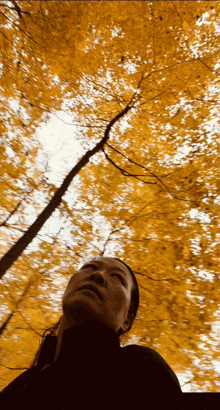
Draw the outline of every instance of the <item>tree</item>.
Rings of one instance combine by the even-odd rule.
[[[36,220],[28,229],[25,233],[16,243],[2,258],[0,262],[0,277],[2,277],[6,271],[21,254],[37,234],[43,225],[53,212],[59,205],[62,199],[62,198],[69,186],[75,176],[89,161],[89,159],[101,149],[107,141],[109,137],[109,132],[114,123],[126,114],[131,107],[128,104],[123,111],[122,111],[111,120],[106,129],[105,134],[103,138],[92,150],[88,151],[73,169],[69,173],[60,187],[55,193],[47,206],[41,213]]]
[[[218,390],[219,378],[212,361],[218,357],[216,337],[213,330],[217,323],[219,299],[218,208],[219,197],[218,162],[219,143],[218,139],[219,69],[219,33],[217,23],[219,4],[215,2],[178,2],[33,2],[20,2],[8,2],[1,5],[2,39],[2,78],[4,82],[1,91],[5,112],[10,114],[1,124],[5,137],[20,130],[16,141],[33,141],[34,130],[51,116],[60,118],[59,111],[64,110],[74,128],[73,137],[81,142],[84,152],[79,164],[86,158],[86,162],[74,186],[78,196],[74,204],[70,206],[71,185],[59,205],[59,218],[69,225],[73,240],[66,244],[60,233],[53,239],[38,234],[38,249],[28,247],[4,276],[2,286],[8,311],[3,316],[3,324],[11,316],[3,336],[10,340],[8,349],[4,344],[3,364],[9,367],[23,367],[32,361],[34,353],[29,342],[23,358],[9,357],[15,345],[11,335],[16,332],[22,342],[27,332],[33,334],[31,341],[37,348],[37,335],[48,322],[50,313],[52,322],[57,319],[59,311],[54,311],[55,304],[46,289],[53,284],[54,296],[60,287],[53,283],[57,274],[62,282],[80,261],[95,254],[115,254],[128,262],[137,274],[141,292],[141,303],[135,327],[125,341],[129,342],[132,338],[159,351],[178,374],[191,373],[189,377],[193,389]],[[18,202],[11,204],[9,187],[5,184],[5,198],[8,202],[8,213],[13,212]],[[25,318],[25,329],[14,329],[21,312]],[[48,204],[57,189],[54,185],[44,192]],[[119,123],[111,123],[126,108],[132,107]],[[21,297],[32,276],[34,279],[25,297]],[[42,203],[35,211],[35,218],[45,209]],[[17,375],[6,373],[7,382]],[[14,245],[15,241],[8,239],[8,248]],[[208,347],[211,353],[209,358],[204,349]],[[23,179],[27,181],[26,170],[24,166]],[[12,105],[16,103],[20,110],[15,111]],[[63,181],[70,171],[65,169]],[[95,154],[88,162],[89,152]],[[19,308],[15,309],[16,301],[20,301]],[[24,327],[24,319],[17,327]],[[37,319],[35,311],[42,312]],[[4,150],[6,162],[9,154]],[[8,297],[9,284],[12,297]],[[11,179],[16,181],[16,172]]]

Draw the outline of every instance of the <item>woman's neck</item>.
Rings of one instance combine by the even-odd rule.
[[[74,358],[74,362],[80,358],[80,360],[89,356],[100,354],[100,352],[108,350],[108,352],[118,350],[120,347],[120,341],[116,332],[104,323],[97,321],[97,319],[91,319],[85,320],[80,323],[75,324],[75,326],[68,326],[65,322],[65,316],[61,320],[57,338],[57,341],[54,358],[53,362],[66,363],[70,363]]]

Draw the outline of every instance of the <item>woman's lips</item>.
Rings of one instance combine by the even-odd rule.
[[[102,295],[100,291],[97,288],[97,287],[91,284],[86,284],[82,286],[78,289],[80,290],[85,289],[93,291],[100,299],[102,299]]]

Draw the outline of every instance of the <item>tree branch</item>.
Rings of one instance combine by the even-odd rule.
[[[135,271],[134,272],[134,273],[148,278],[149,279],[157,282],[164,281],[171,281],[176,283],[180,283],[179,282],[171,278],[159,279],[155,279],[148,275]]]
[[[72,170],[71,170],[53,196],[49,203],[25,233],[0,260],[0,277],[2,277],[5,273],[12,265],[21,254],[24,250],[31,242],[40,230],[41,228],[54,211],[60,204],[64,195],[73,179],[80,171],[89,161],[93,156],[103,148],[109,137],[110,131],[114,124],[128,112],[132,107],[128,105],[111,120],[106,128],[103,139],[91,150],[87,151],[86,153]]]
[[[106,153],[103,148],[102,150],[107,160],[122,173],[122,175],[130,177],[128,176],[130,176],[135,178],[146,184],[159,185],[155,182],[152,182],[144,181],[141,179],[137,177],[140,176],[146,176],[144,175],[138,175],[132,174],[125,170],[120,167],[116,164],[114,162]],[[146,177],[148,177],[147,175]]]

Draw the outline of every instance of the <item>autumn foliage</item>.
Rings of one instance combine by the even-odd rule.
[[[130,333],[124,338],[123,343],[136,343],[148,346],[158,351],[176,372],[183,386],[185,382],[191,391],[219,391],[219,312],[220,294],[219,285],[220,235],[219,214],[220,196],[219,93],[220,53],[219,2],[213,1],[91,1],[0,1],[0,91],[1,95],[0,138],[0,237],[2,258],[20,240],[24,245],[9,267],[2,272],[1,291],[1,389],[32,364],[45,327],[52,325],[59,319],[61,312],[61,298],[69,277],[83,262],[96,255],[115,256],[124,260],[135,272],[140,288],[141,301],[136,321]],[[72,125],[72,142],[81,143],[82,155],[69,166],[63,168],[59,181],[51,181],[48,177],[49,167],[47,158],[37,137],[40,127],[51,119]],[[50,214],[30,239],[28,232],[32,225],[56,195],[62,183],[73,172]],[[58,228],[55,233],[52,228],[56,223]]]

